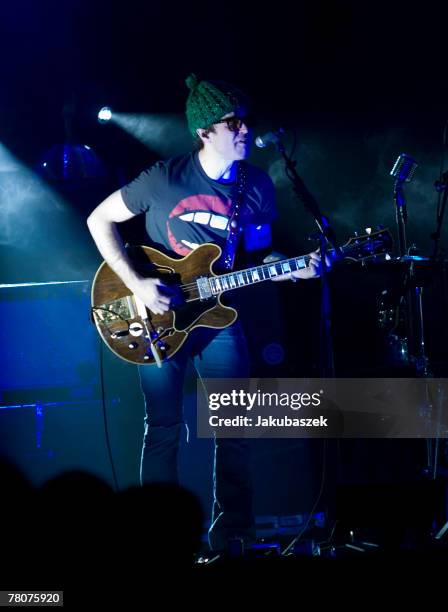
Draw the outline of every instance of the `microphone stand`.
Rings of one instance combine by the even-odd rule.
[[[333,231],[327,218],[322,214],[314,197],[310,192],[297,172],[296,167],[296,162],[287,154],[283,143],[277,133],[275,144],[284,161],[286,175],[291,180],[295,194],[315,220],[318,228],[316,235],[320,242],[321,268],[321,308],[320,331],[320,353],[319,376],[323,378],[331,378],[335,377],[334,355],[332,337],[332,320],[330,287],[328,280],[328,268],[326,261],[327,244],[330,243],[334,249],[337,256],[342,257],[341,249],[338,245]],[[289,544],[281,554],[287,555],[304,533],[304,528]],[[327,453],[327,442],[324,438],[322,452],[323,469],[326,473]]]
[[[398,229],[399,249],[400,258],[406,255],[406,233],[407,211],[406,202],[403,191],[403,183],[404,181],[397,178],[394,182],[393,196],[396,209],[396,220]]]
[[[285,163],[286,174],[293,184],[293,189],[298,198],[304,205],[307,211],[313,216],[318,227],[318,235],[320,242],[321,266],[321,318],[320,341],[320,378],[335,377],[334,359],[331,326],[331,308],[330,289],[327,276],[327,268],[326,259],[327,243],[331,244],[338,256],[342,256],[333,231],[327,218],[322,214],[314,197],[309,191],[296,170],[296,162],[288,156],[279,136],[276,141],[276,146]]]
[[[415,269],[415,263],[410,256],[408,259],[406,236],[407,209],[403,189],[404,180],[397,177],[394,182],[393,197],[396,210],[396,217],[398,232],[398,239],[399,255],[402,261],[407,263],[407,276],[406,283],[408,287],[406,299],[406,331],[408,339],[408,353],[415,370],[416,377],[427,377],[431,375],[428,364],[428,359],[425,352],[423,315],[423,301],[422,303],[423,283],[417,277]]]
[[[436,231],[431,234],[431,239],[434,240],[434,249],[432,257],[435,262],[437,259],[440,241],[443,222],[444,215],[446,207],[448,196],[448,170],[442,174],[442,181],[436,181],[434,185],[436,189],[439,193],[443,192],[442,200],[440,208],[437,215],[437,224]]]
[[[321,378],[335,378],[334,354],[332,336],[331,299],[326,258],[327,244],[330,243],[334,250],[337,257],[342,258],[343,256],[327,217],[322,214],[314,197],[310,192],[297,172],[296,167],[296,162],[287,155],[283,143],[277,134],[276,145],[285,163],[286,174],[293,184],[293,189],[298,198],[304,205],[306,210],[313,216],[318,227],[317,234],[320,240],[321,268],[321,316],[320,345],[321,351],[320,374]],[[307,526],[308,522],[305,527],[289,544],[281,554],[286,555],[301,537]],[[327,440],[324,439],[322,456],[324,475],[328,461],[327,454]],[[344,544],[364,552],[364,548],[358,548],[351,544]],[[376,544],[368,543],[362,543],[371,546],[376,546]],[[353,542],[353,535],[351,531],[351,542]],[[324,483],[323,479],[322,488]]]
[[[404,180],[397,177],[394,181],[393,194],[393,200],[395,207],[396,219],[398,238],[398,249],[400,260],[406,262],[407,248],[406,233],[407,211],[406,201],[403,190],[403,184]],[[408,361],[414,352],[414,340],[413,309],[412,307],[414,299],[412,288],[412,264],[408,262],[407,269],[405,273],[405,287],[407,287],[405,303],[405,326],[407,343]]]

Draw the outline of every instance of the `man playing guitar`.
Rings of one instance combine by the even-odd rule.
[[[223,271],[238,270],[237,246],[248,229],[259,228],[259,249],[270,247],[269,225],[276,215],[274,184],[266,172],[244,161],[248,156],[252,137],[249,100],[237,87],[218,81],[199,81],[192,75],[185,81],[190,90],[186,106],[188,126],[196,145],[193,152],[156,163],[123,188],[113,193],[94,209],[87,221],[90,232],[104,260],[138,300],[155,316],[168,312],[173,298],[172,289],[159,278],[142,276],[130,258],[119,235],[116,225],[144,213],[147,233],[154,247],[172,257],[184,257],[204,243],[214,243],[222,248],[222,256],[216,266]],[[197,371],[202,377],[244,378],[250,376],[247,346],[240,323],[236,322],[223,330],[203,326],[194,330],[178,351],[159,368],[152,365],[139,365],[139,372],[146,410],[145,429],[141,462],[141,484],[159,481],[178,482],[177,457],[183,421],[183,389],[185,373],[189,360],[193,360]],[[213,550],[226,550],[228,538],[239,537],[249,541],[254,534],[248,448],[246,440],[215,438],[214,499],[209,540]],[[310,253],[307,267],[276,276],[275,280],[306,279],[318,276],[320,259],[318,253]]]

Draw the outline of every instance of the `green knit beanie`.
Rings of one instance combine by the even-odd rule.
[[[197,135],[196,130],[200,128],[206,128],[216,122],[228,113],[234,112],[240,107],[247,107],[249,104],[249,98],[234,86],[220,81],[201,81],[199,82],[195,74],[191,74],[186,80],[186,84],[190,90],[186,104],[186,114],[189,130],[195,138]]]

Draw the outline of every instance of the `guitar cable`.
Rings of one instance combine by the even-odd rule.
[[[205,384],[201,374],[195,363],[194,359],[191,355],[189,358],[196,372],[201,383],[202,388],[204,392],[205,399],[207,402],[208,398],[208,392]]]
[[[101,399],[102,411],[103,417],[105,438],[107,451],[111,468],[113,484],[116,494],[119,490],[118,482],[111,448],[107,415],[105,391],[104,376],[104,366],[103,351],[104,351],[102,339],[100,337],[99,348],[99,363],[100,377]]]
[[[301,531],[293,539],[288,545],[281,553],[281,556],[286,556],[289,552],[292,547],[297,543],[306,531],[315,511],[318,504],[322,496],[326,479],[326,456],[327,440],[324,438],[322,441],[322,464],[321,483],[320,488],[315,501],[310,512],[307,520]],[[334,529],[333,527],[332,533],[330,537],[332,536]]]

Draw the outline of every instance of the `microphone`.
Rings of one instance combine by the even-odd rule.
[[[259,148],[264,148],[271,143],[278,144],[280,141],[281,134],[284,134],[284,128],[279,128],[276,132],[271,131],[261,136],[257,136],[255,139],[255,145]]]
[[[402,152],[397,159],[390,173],[398,182],[410,182],[414,175],[416,169],[418,165],[410,156]]]

